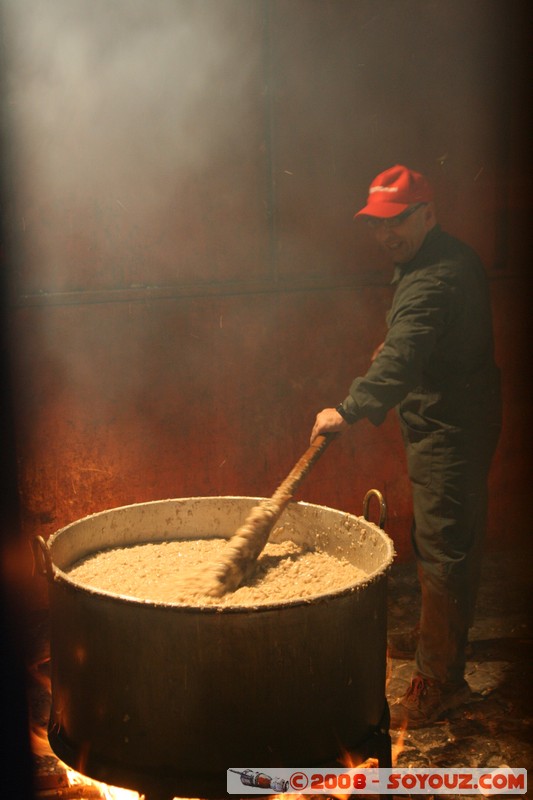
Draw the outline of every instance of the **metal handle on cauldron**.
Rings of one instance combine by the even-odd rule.
[[[382,529],[384,529],[387,517],[387,507],[383,495],[376,489],[370,489],[366,494],[363,501],[363,515],[366,521],[370,521],[368,515],[369,506],[371,498],[374,497],[378,500],[380,508],[380,512],[378,525]]]
[[[39,574],[46,577],[51,581],[54,579],[54,574],[52,561],[48,547],[46,542],[42,536],[35,536],[32,542],[32,545],[36,569]]]

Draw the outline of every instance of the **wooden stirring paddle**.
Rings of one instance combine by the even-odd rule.
[[[296,490],[325,449],[337,434],[327,434],[317,436],[270,499],[265,499],[252,509],[243,524],[238,529],[228,542],[221,559],[209,571],[211,585],[206,593],[212,596],[221,596],[238,588],[253,570],[257,559],[267,542],[273,527],[283,511],[292,499]]]

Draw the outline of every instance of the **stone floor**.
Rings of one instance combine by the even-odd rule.
[[[532,589],[531,553],[498,553],[485,557],[476,621],[470,636],[471,645],[466,677],[473,692],[472,702],[454,711],[448,718],[429,727],[405,731],[402,748],[397,757],[397,767],[508,767],[532,769],[533,763],[533,708],[531,687],[532,679],[533,634],[530,614]],[[393,566],[389,587],[389,631],[409,630],[418,620],[419,594],[414,567],[410,565]],[[404,692],[409,683],[413,667],[413,661],[393,660],[388,692],[391,701]],[[398,741],[398,734],[392,731],[393,743]]]
[[[474,693],[472,702],[454,712],[446,719],[426,728],[400,733],[392,730],[393,752],[398,767],[524,767],[529,769],[533,764],[533,713],[531,693],[531,669],[533,650],[533,634],[529,613],[532,583],[531,556],[523,553],[497,553],[485,558],[477,619],[471,635],[472,649],[466,677]],[[36,800],[105,800],[118,797],[87,783],[69,787],[63,766],[50,751],[44,734],[49,707],[47,618],[45,613],[34,620],[28,655],[31,664],[29,685],[31,721],[34,732],[32,743],[37,776]],[[413,565],[393,565],[389,587],[389,630],[395,631],[407,630],[418,621],[419,593]],[[408,685],[413,665],[411,661],[391,660],[388,696],[391,701],[402,693]],[[120,800],[137,800],[138,794],[120,795]]]

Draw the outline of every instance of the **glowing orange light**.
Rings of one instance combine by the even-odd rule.
[[[392,745],[391,749],[392,753],[392,764],[396,765],[399,756],[404,749],[404,745],[407,727],[407,718],[402,724],[399,730],[398,736],[396,740]]]
[[[113,786],[94,780],[71,768],[55,756],[49,742],[46,726],[33,720],[30,724],[30,733],[31,749],[34,756],[41,757],[51,757],[55,758],[60,769],[64,771],[66,783],[69,787],[80,786],[78,787],[90,786],[97,790],[103,800],[145,800],[145,796],[133,790]],[[46,692],[51,696],[51,682],[49,676],[41,671],[41,666],[49,661],[49,654],[29,667],[29,677]],[[87,758],[89,748],[88,744],[81,748],[82,752],[79,765],[82,769]],[[199,800],[199,798],[187,798],[187,800]],[[282,800],[287,800],[288,796],[284,795]],[[172,800],[185,800],[182,798],[175,798]]]
[[[91,779],[86,776],[82,775],[67,767],[66,773],[69,786],[92,786],[98,789],[104,800],[144,800],[144,795],[140,795],[136,791],[114,787],[108,785]]]

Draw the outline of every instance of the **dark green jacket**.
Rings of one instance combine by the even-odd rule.
[[[444,232],[437,225],[429,232],[414,259],[395,270],[393,282],[396,286],[392,307],[387,318],[388,330],[383,349],[364,376],[354,380],[343,405],[352,422],[365,417],[378,426],[390,409],[397,406],[404,422],[422,431],[449,426],[464,428],[483,420],[494,422],[499,418],[499,372],[494,361],[491,310],[486,274],[478,256],[470,247]]]

